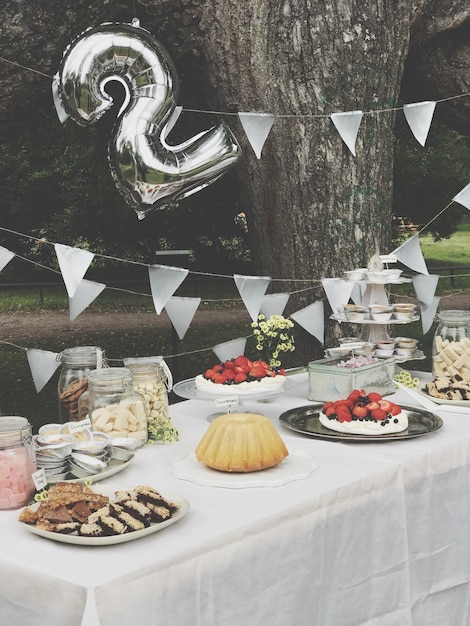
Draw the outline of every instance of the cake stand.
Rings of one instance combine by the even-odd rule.
[[[208,390],[202,390],[197,387],[195,382],[195,378],[191,378],[175,383],[172,390],[177,395],[185,399],[194,399],[208,402],[210,401],[215,403],[217,407],[226,407],[225,410],[213,413],[207,416],[207,420],[211,422],[218,417],[227,413],[240,412],[245,412],[242,407],[243,401],[249,400],[258,401],[262,401],[266,398],[283,394],[285,390],[285,383],[282,387],[271,390],[264,390],[250,393],[238,394],[234,385],[233,393],[225,395],[224,394],[212,393]]]

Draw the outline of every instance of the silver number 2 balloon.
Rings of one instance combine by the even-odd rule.
[[[194,136],[183,143],[171,147],[165,140],[182,109],[176,105],[178,94],[178,80],[175,68],[166,50],[134,19],[131,24],[106,23],[86,30],[65,50],[59,71],[53,80],[59,117],[69,117],[82,127],[92,124],[113,106],[113,99],[106,91],[106,85],[111,79],[120,82],[124,87],[126,95],[109,144],[109,159],[110,169],[119,191],[141,220],[151,210],[165,208],[198,191],[216,180],[235,164],[240,155],[240,149],[231,131],[224,122]]]

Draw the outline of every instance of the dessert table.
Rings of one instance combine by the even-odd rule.
[[[174,626],[302,625],[341,626],[437,626],[468,623],[470,612],[470,518],[467,500],[470,487],[470,415],[453,413],[445,406],[440,412],[444,427],[423,437],[386,442],[346,443],[305,436],[284,428],[279,422],[279,415],[290,408],[307,405],[307,373],[288,377],[286,393],[259,401],[243,401],[244,410],[263,413],[273,421],[290,451],[306,454],[318,464],[308,477],[277,486],[251,486],[245,475],[243,488],[213,487],[175,477],[173,463],[193,452],[208,425],[207,415],[215,410],[211,401],[191,400],[172,405],[171,415],[180,432],[180,441],[172,445],[152,445],[139,450],[128,468],[104,481],[120,488],[146,483],[166,494],[179,494],[190,501],[190,510],[179,522],[145,538],[110,546],[80,546],[56,542],[31,534],[17,521],[18,511],[0,511],[0,623],[43,626],[122,626],[164,623]],[[414,405],[403,390],[390,397],[398,403]]]

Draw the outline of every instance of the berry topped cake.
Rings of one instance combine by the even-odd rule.
[[[346,399],[325,403],[319,416],[321,424],[331,430],[342,433],[369,435],[382,435],[400,432],[408,429],[408,415],[400,406],[383,398],[380,394],[373,392],[367,393],[363,390],[353,390]]]
[[[250,361],[246,356],[239,356],[215,365],[204,373],[196,376],[195,383],[198,390],[221,395],[247,394],[280,390],[286,381],[284,370],[273,371],[265,361]]]

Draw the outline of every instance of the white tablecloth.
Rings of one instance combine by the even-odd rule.
[[[470,487],[470,416],[442,412],[444,426],[439,431],[419,438],[390,443],[338,443],[300,435],[278,424],[281,411],[307,404],[307,375],[301,374],[289,378],[287,392],[266,402],[246,401],[243,409],[265,413],[279,429],[288,449],[308,453],[319,465],[309,477],[282,486],[239,489],[202,486],[174,477],[172,462],[193,451],[208,425],[206,417],[215,410],[212,402],[193,400],[171,406],[171,413],[182,438],[172,446],[154,446],[139,450],[129,468],[105,481],[120,487],[142,483],[186,497],[192,506],[183,520],[147,538],[113,546],[87,547],[62,544],[30,534],[17,521],[18,511],[0,511],[0,623],[42,626],[144,626],[160,623],[175,626],[286,626],[419,626],[466,625],[470,618],[470,513],[467,499]],[[412,404],[403,391],[393,398],[405,404]]]

